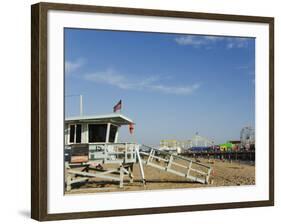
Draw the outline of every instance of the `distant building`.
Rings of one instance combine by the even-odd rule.
[[[161,140],[160,143],[160,148],[161,150],[170,151],[177,151],[177,153],[182,153],[186,151],[207,151],[213,149],[214,149],[214,141],[208,139],[208,138],[200,136],[197,132],[190,140],[181,141],[177,140]]]
[[[220,147],[220,151],[228,151],[232,150],[233,146],[235,145],[229,142],[227,142],[219,145]]]
[[[211,149],[214,149],[214,141],[211,140],[205,137],[201,136],[197,133],[191,138],[190,145],[190,150],[193,151],[207,151]]]
[[[176,140],[161,140],[160,143],[160,147],[159,149],[164,151],[177,152],[175,153],[180,154],[182,151],[182,146],[183,142]]]

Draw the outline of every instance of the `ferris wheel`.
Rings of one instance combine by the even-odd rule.
[[[243,128],[242,129],[240,133],[240,140],[242,145],[247,146],[245,145],[250,145],[255,144],[255,132],[254,128],[250,127],[251,126],[247,126]]]

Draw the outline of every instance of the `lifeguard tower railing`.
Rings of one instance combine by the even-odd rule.
[[[99,162],[105,164],[113,163],[118,164],[123,164],[136,163],[137,159],[136,157],[137,153],[136,153],[139,149],[139,145],[134,143],[93,143],[89,144],[89,160]]]

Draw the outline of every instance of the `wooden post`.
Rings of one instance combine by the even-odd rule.
[[[120,182],[119,187],[122,188],[123,186],[123,180],[124,176],[123,165],[121,165],[119,169],[120,173]]]
[[[143,167],[142,160],[139,153],[139,148],[136,149],[136,154],[139,164],[140,172],[142,179],[143,184],[145,184],[146,183],[144,173]],[[147,165],[148,161],[148,159],[146,163]]]
[[[152,148],[149,155],[149,156],[146,163],[148,164],[150,161],[153,155],[154,150]]]
[[[117,126],[117,130],[115,136],[114,143],[117,143],[118,142],[119,130],[119,126]]]
[[[106,143],[110,142],[109,141],[110,129],[111,123],[107,123],[106,137]]]
[[[206,180],[206,184],[210,183],[209,182],[209,178],[211,173],[212,168],[209,168],[208,172],[207,173]]]
[[[67,173],[66,176],[66,191],[70,191],[71,189],[71,174]]]
[[[187,176],[189,176],[192,165],[192,161],[190,161],[189,164],[187,174]]]
[[[133,173],[132,175],[133,169],[133,164],[128,167],[129,173],[130,183],[133,183]]]
[[[171,166],[173,161],[173,155],[170,155],[169,161],[167,166],[166,169],[166,170],[170,169]]]

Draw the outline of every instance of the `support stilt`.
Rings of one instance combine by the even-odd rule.
[[[136,150],[136,153],[139,164],[140,170],[141,175],[143,184],[147,183],[146,182],[143,168],[143,164],[142,160],[140,156],[139,150]]]
[[[123,186],[124,170],[122,169],[124,169],[122,165],[121,165],[119,169],[120,171],[120,182],[119,187],[122,188]]]

